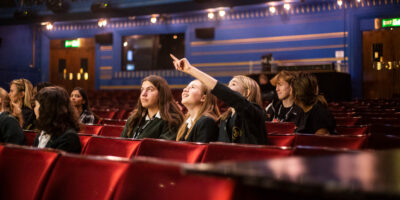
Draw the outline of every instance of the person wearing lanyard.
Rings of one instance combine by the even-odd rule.
[[[188,74],[201,81],[217,98],[221,99],[224,103],[230,107],[220,118],[220,124],[219,128],[218,141],[223,142],[250,144],[267,144],[267,134],[265,128],[265,114],[261,106],[262,105],[260,88],[255,80],[245,76],[235,76],[229,83],[228,87],[218,81],[214,78],[192,66],[186,58],[178,59],[170,53],[175,69]]]
[[[218,127],[217,120],[219,116],[219,111],[216,98],[207,87],[198,80],[194,80],[187,85],[184,89],[182,93],[182,104],[186,107],[188,111],[186,116],[186,120],[181,126],[178,132],[176,140],[179,141],[202,142],[205,143],[217,140],[218,136]]]
[[[279,101],[274,101],[266,107],[266,121],[279,122],[296,122],[302,113],[302,109],[298,106],[294,104],[294,98],[290,84],[296,75],[295,73],[286,71],[282,71],[277,74],[276,90],[278,97]]]
[[[121,137],[140,139],[147,138],[158,138],[162,139],[175,140],[177,131],[183,120],[183,115],[173,98],[171,91],[165,79],[159,76],[151,75],[143,79],[141,86],[141,93],[136,108],[132,113],[127,122],[121,134]]]

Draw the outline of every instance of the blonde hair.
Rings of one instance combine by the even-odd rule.
[[[250,102],[255,103],[262,107],[262,100],[261,95],[260,88],[256,81],[251,78],[241,75],[237,75],[239,76],[234,76],[231,80],[236,79],[238,83],[244,90],[244,94],[241,94]],[[232,113],[232,109],[230,107],[226,112],[222,114],[220,118],[223,120],[224,120]]]
[[[186,115],[184,123],[181,125],[179,129],[177,134],[176,141],[181,141],[179,140],[183,137],[187,140],[194,125],[203,115],[207,116],[217,121],[218,118],[220,114],[217,104],[217,98],[213,95],[211,94],[211,90],[208,89],[204,84],[200,82],[201,84],[201,90],[203,95],[206,95],[206,98],[204,102],[203,102],[198,114],[197,115],[193,122],[193,124],[189,130],[188,130],[185,135],[185,129],[186,131],[187,124],[186,120],[190,117],[188,113]]]
[[[32,84],[29,80],[25,79],[16,79],[12,81],[10,85],[14,85],[13,84],[17,87],[18,92],[24,92],[23,105],[29,108],[30,109],[32,109],[32,103],[33,95],[32,97],[33,88]]]
[[[8,95],[7,91],[1,87],[0,88],[0,96],[1,102],[0,107],[1,109],[5,108],[3,107],[5,103],[6,98]]]

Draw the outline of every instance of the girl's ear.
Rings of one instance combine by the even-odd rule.
[[[201,96],[200,102],[205,102],[206,100],[206,95],[202,95],[202,98]]]

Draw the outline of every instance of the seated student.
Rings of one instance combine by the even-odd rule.
[[[224,101],[230,107],[220,118],[220,123],[218,141],[248,144],[266,144],[267,136],[265,125],[264,112],[262,108],[260,88],[254,79],[244,76],[235,76],[229,83],[229,87],[226,86],[219,82],[214,78],[194,67],[190,64],[186,58],[178,59],[171,54],[175,68],[190,75],[199,80],[211,90],[212,94]]]
[[[121,137],[126,137],[138,139],[147,138],[156,138],[172,140],[176,140],[177,131],[183,120],[183,115],[173,98],[171,91],[165,79],[159,76],[151,75],[143,79],[141,86],[141,93],[136,107],[129,118],[122,132]]]
[[[79,129],[79,121],[75,111],[70,102],[69,96],[65,89],[57,86],[53,87],[46,87],[40,90],[35,97],[35,106],[34,110],[37,118],[37,126],[41,132],[35,137],[34,146],[41,148],[52,148],[61,150],[72,153],[81,153],[81,144],[77,132]]]
[[[22,112],[23,122],[23,129],[32,130],[34,129],[35,119],[35,115],[33,110],[32,109],[32,97],[33,99],[32,93],[33,89],[32,85],[30,81],[26,79],[16,79],[11,82],[10,87],[9,97],[10,97],[12,104],[13,104],[20,108]]]
[[[87,95],[84,89],[79,87],[75,87],[71,93],[70,98],[71,103],[80,117],[79,116],[79,121],[84,124],[94,124],[96,120],[95,121],[95,117],[93,114],[90,110]]]
[[[305,133],[322,135],[333,134],[336,126],[336,123],[333,116],[327,107],[326,101],[323,97],[319,95],[317,79],[312,75],[308,73],[301,72],[293,80],[291,85],[293,89],[293,94],[295,99],[295,103],[300,107],[301,107],[304,112],[303,114],[296,123],[297,128],[295,132],[301,133]]]
[[[286,71],[282,71],[277,74],[277,79],[276,90],[279,100],[276,102],[272,102],[267,106],[266,111],[267,121],[280,122],[295,122],[302,112],[301,108],[294,104],[294,98],[292,93],[292,89],[290,85],[291,81],[294,79],[295,75],[294,73]]]
[[[182,124],[178,132],[176,140],[179,141],[202,142],[207,143],[207,142],[216,141],[218,138],[218,132],[219,130],[217,122],[219,115],[219,111],[217,105],[217,100],[215,96],[211,94],[210,90],[203,84],[198,80],[194,80],[183,90],[182,95],[182,103],[187,109],[186,121]]]
[[[22,145],[25,144],[25,135],[16,117],[12,115],[12,109],[10,103],[10,99],[7,92],[2,88],[0,86],[0,143],[10,143]],[[19,114],[22,119],[21,113],[20,111]]]

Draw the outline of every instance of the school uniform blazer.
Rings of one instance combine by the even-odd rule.
[[[80,153],[81,151],[81,143],[78,135],[75,129],[69,129],[66,131],[61,135],[57,136],[52,135],[50,139],[46,145],[46,148],[51,148],[65,151],[71,153]],[[34,142],[34,146],[37,147],[39,143],[39,138],[40,134],[37,134],[37,135]]]
[[[136,139],[151,138],[155,138],[171,140],[176,140],[177,128],[173,127],[171,131],[168,126],[168,122],[160,118],[153,118],[149,123],[141,132]],[[132,134],[129,137],[128,132],[128,127],[131,120],[129,118],[122,132],[121,137],[126,137],[124,138],[133,137],[133,134]],[[135,127],[131,132],[134,133],[140,128],[142,128],[146,122],[143,117],[141,124]]]
[[[202,115],[204,116],[200,117],[194,125],[190,133],[189,134],[188,138],[186,141],[185,136],[186,134],[189,129],[187,127],[184,136],[179,140],[181,141],[196,142],[201,142],[206,143],[210,142],[215,141],[218,139],[218,134],[219,128],[217,122],[213,119],[207,116]]]
[[[265,115],[263,109],[257,104],[249,102],[247,99],[240,94],[232,90],[219,82],[212,91],[212,95],[213,94],[220,99],[225,102],[225,104],[235,109],[235,115],[231,118],[235,119],[234,123],[234,127],[236,127],[240,130],[235,130],[235,133],[229,133],[227,130],[227,125],[228,120],[222,120],[220,124],[219,132],[218,141],[225,142],[230,142],[246,144],[267,144],[267,135],[265,127]]]
[[[9,114],[8,112],[4,112],[0,114],[0,142],[3,143],[11,143],[15,144],[24,145],[25,143],[25,135],[22,130],[17,119]]]

